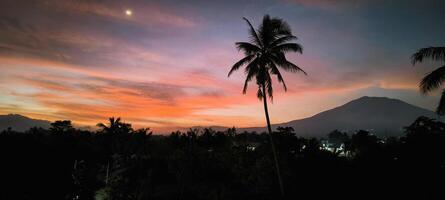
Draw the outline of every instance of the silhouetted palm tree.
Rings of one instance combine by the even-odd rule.
[[[422,93],[426,94],[440,87],[442,83],[445,79],[445,66],[442,66],[426,75],[422,80],[419,87]],[[426,48],[419,49],[411,58],[413,66],[418,62],[422,62],[424,59],[429,58],[435,61],[445,61],[445,47],[430,47]],[[438,106],[436,110],[437,114],[441,115],[445,114],[445,90],[443,90],[441,98]]]
[[[275,161],[276,168],[281,190],[281,194],[284,195],[284,191],[280,174],[276,152],[272,138],[272,133],[267,104],[267,96],[272,100],[273,98],[272,75],[276,76],[278,81],[282,84],[286,92],[287,88],[279,69],[280,68],[286,71],[293,72],[302,72],[306,74],[301,68],[287,60],[285,54],[289,52],[293,52],[302,53],[302,46],[297,43],[289,43],[289,41],[298,39],[293,35],[289,26],[286,22],[278,18],[272,18],[268,15],[265,15],[261,24],[256,31],[248,19],[244,18],[249,27],[250,42],[236,42],[237,49],[244,52],[246,56],[233,65],[228,75],[229,76],[240,67],[245,66],[246,79],[244,84],[243,93],[246,93],[249,82],[255,79],[258,87],[257,97],[264,102],[264,106],[267,124],[268,129]]]
[[[109,117],[109,122],[108,126],[102,123],[99,123],[95,126],[97,126],[102,129],[99,131],[105,133],[110,134],[129,133],[132,131],[131,125],[123,122],[121,122],[121,118],[120,117],[116,118],[112,117],[110,119]]]
[[[107,133],[111,133],[118,129],[120,127],[121,119],[120,117],[117,118],[111,117],[109,119],[109,124],[108,126],[103,123],[98,123],[97,126],[103,130],[100,130]]]

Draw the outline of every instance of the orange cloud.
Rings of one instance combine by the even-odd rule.
[[[31,102],[36,107],[42,108],[40,112],[31,116],[47,116],[43,119],[55,120],[60,119],[70,119],[81,125],[90,125],[103,120],[110,116],[120,116],[124,118],[130,118],[138,122],[140,126],[148,125],[156,127],[163,127],[167,124],[188,125],[199,125],[202,121],[202,116],[194,116],[194,112],[211,108],[222,107],[233,104],[249,104],[249,101],[226,96],[218,90],[223,90],[222,88],[200,87],[193,85],[178,85],[166,83],[132,81],[120,79],[112,75],[99,73],[93,70],[81,69],[61,63],[40,61],[33,59],[0,58],[1,63],[0,68],[11,76],[0,81],[2,92],[8,91],[9,96]],[[19,107],[7,106],[0,110],[2,112],[14,112],[18,113],[27,112]],[[16,74],[26,69],[27,74]],[[15,86],[8,86],[13,82]],[[184,120],[181,118],[189,118]]]

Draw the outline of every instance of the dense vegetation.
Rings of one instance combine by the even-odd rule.
[[[118,119],[111,119],[108,125],[101,124],[97,132],[84,131],[73,128],[69,121],[56,121],[49,130],[34,128],[24,133],[7,130],[0,133],[1,163],[1,199],[195,199],[278,199],[280,195],[268,134],[238,133],[233,128],[221,133],[210,129],[190,130],[185,133],[175,132],[165,136],[154,135],[147,129],[134,130],[130,124],[123,123]],[[381,139],[364,130],[351,135],[337,131],[328,134],[326,139],[306,138],[297,137],[292,128],[280,128],[273,133],[273,140],[277,148],[279,163],[281,167],[286,199],[328,198],[359,199],[372,197],[401,199],[405,197],[421,199],[443,199],[443,181],[445,177],[445,150],[443,146],[445,139],[445,124],[425,117],[421,117],[405,129],[406,135],[399,138],[387,138]],[[325,149],[326,144],[331,150]]]

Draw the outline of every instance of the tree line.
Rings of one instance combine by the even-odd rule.
[[[324,138],[300,138],[291,127],[280,127],[271,134],[276,147],[277,160],[280,166],[285,196],[281,198],[280,189],[274,168],[274,158],[268,133],[245,132],[239,133],[233,128],[223,131],[216,131],[209,128],[199,129],[191,129],[185,132],[173,132],[168,135],[153,135],[150,129],[133,129],[131,124],[125,123],[118,118],[111,118],[107,124],[98,124],[99,129],[95,131],[80,130],[73,127],[70,121],[55,121],[49,129],[34,128],[22,133],[4,129],[0,134],[2,186],[1,194],[2,199],[173,199],[266,199],[329,198],[360,199],[364,197],[436,199],[443,197],[441,181],[445,178],[445,150],[442,146],[445,142],[445,123],[424,117],[421,117],[405,128],[405,136],[399,137],[379,138],[366,130],[359,130],[353,134],[348,134],[335,129]],[[332,148],[327,150],[325,143]]]

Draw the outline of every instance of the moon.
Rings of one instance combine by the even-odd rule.
[[[132,10],[128,9],[126,11],[125,9],[125,14],[128,16],[132,16],[133,13]]]

